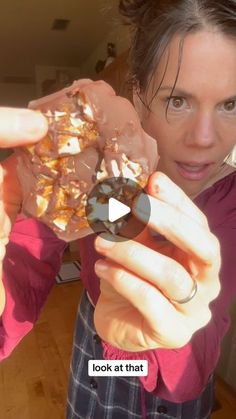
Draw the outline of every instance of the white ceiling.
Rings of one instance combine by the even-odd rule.
[[[0,0],[0,83],[5,76],[15,76],[34,77],[34,65],[78,66],[83,62],[112,29],[112,25],[116,22],[118,17],[117,10],[117,0]],[[69,19],[70,23],[66,31],[52,31],[51,29],[54,19]]]

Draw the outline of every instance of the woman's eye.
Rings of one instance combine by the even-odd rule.
[[[230,100],[232,101],[228,101],[223,104],[223,107],[224,111],[228,112],[229,113],[236,112],[236,100]]]
[[[170,108],[178,110],[182,109],[185,104],[185,99],[180,97],[173,97],[169,98],[169,107],[172,107]]]

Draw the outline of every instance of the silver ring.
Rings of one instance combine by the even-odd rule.
[[[170,299],[174,302],[179,304],[183,304],[188,302],[193,299],[193,298],[197,292],[198,287],[197,285],[197,281],[193,278],[192,277],[193,285],[191,291],[188,297],[185,298],[180,300]]]

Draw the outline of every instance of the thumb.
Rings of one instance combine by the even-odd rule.
[[[32,143],[39,141],[42,137],[46,135],[48,127],[46,118],[39,112],[27,109],[15,108],[0,107],[0,148],[9,147],[9,148],[17,146],[24,145]]]

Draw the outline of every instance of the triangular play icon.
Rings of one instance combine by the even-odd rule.
[[[108,209],[108,218],[110,222],[112,222],[116,221],[121,218],[130,213],[131,211],[130,207],[129,207],[121,202],[114,198],[110,198],[109,200]]]

